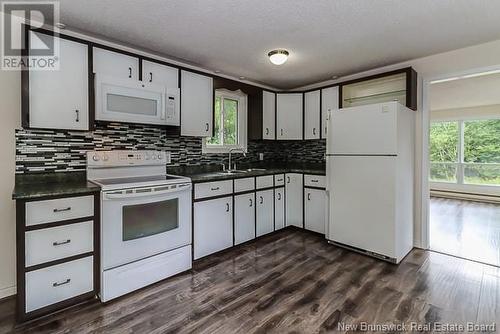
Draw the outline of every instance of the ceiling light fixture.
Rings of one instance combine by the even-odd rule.
[[[276,65],[280,65],[284,64],[287,60],[289,55],[289,53],[287,50],[281,49],[276,49],[278,50],[273,50],[268,53],[268,57],[269,57],[271,62]]]

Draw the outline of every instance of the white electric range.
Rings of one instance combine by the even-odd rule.
[[[87,179],[101,187],[101,284],[100,299],[105,302],[191,268],[192,264],[191,249],[192,238],[191,229],[192,195],[191,191],[192,187],[191,180],[185,177],[166,174],[166,164],[170,162],[170,154],[159,151],[94,151],[87,153]]]

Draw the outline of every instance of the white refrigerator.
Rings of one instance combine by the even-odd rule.
[[[327,157],[327,192],[329,204],[328,208],[327,239],[332,243],[398,264],[413,247],[414,156],[415,112],[395,102],[377,104],[333,110],[328,118]]]

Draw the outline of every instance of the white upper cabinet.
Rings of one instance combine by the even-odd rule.
[[[45,128],[79,130],[89,130],[89,100],[88,49],[87,45],[65,39],[59,38],[60,47],[59,70],[48,70],[30,71],[29,76],[29,122],[28,126],[35,128]],[[41,34],[30,31],[30,45],[35,48]]]
[[[303,139],[303,93],[281,93],[276,94],[277,102],[277,139],[282,140],[299,140]]]
[[[139,58],[134,57],[119,53],[95,47],[93,49],[93,72],[97,74],[103,74],[120,78],[128,78],[134,80],[139,80]]]
[[[263,130],[262,139],[269,139],[273,140],[276,139],[275,133],[276,115],[276,94],[272,92],[267,91],[263,91]]]
[[[142,65],[142,81],[156,84],[160,84],[168,88],[178,88],[179,74],[179,70],[176,68],[145,60],[143,60]]]
[[[321,138],[323,139],[327,138],[328,128],[327,129],[328,119],[328,114],[339,107],[339,90],[338,86],[334,86],[336,87],[331,87],[322,89],[321,94],[321,109],[322,125],[322,129]]]
[[[316,91],[308,92],[304,93],[304,122],[305,120],[304,129],[304,139],[320,139],[320,116],[321,112],[320,107],[320,101],[321,97],[320,90],[314,90]]]
[[[213,109],[214,100],[213,78],[188,71],[181,70],[181,135],[186,136],[211,137],[212,133]]]

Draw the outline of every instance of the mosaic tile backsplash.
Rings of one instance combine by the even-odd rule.
[[[15,131],[16,145],[16,174],[29,173],[84,171],[86,167],[86,152],[94,150],[162,150],[171,152],[171,166],[178,166],[227,163],[227,154],[202,154],[202,139],[193,137],[181,137],[162,128],[140,125],[134,125],[114,123],[96,124],[96,130],[89,132],[68,131],[60,130],[37,130],[19,129]],[[325,140],[314,140],[310,141],[248,141],[248,152],[246,158],[239,154],[234,155],[234,161],[240,163],[253,163],[259,161],[259,153],[264,153],[264,160],[275,162],[302,162],[319,163],[324,162],[324,156],[326,145]]]

